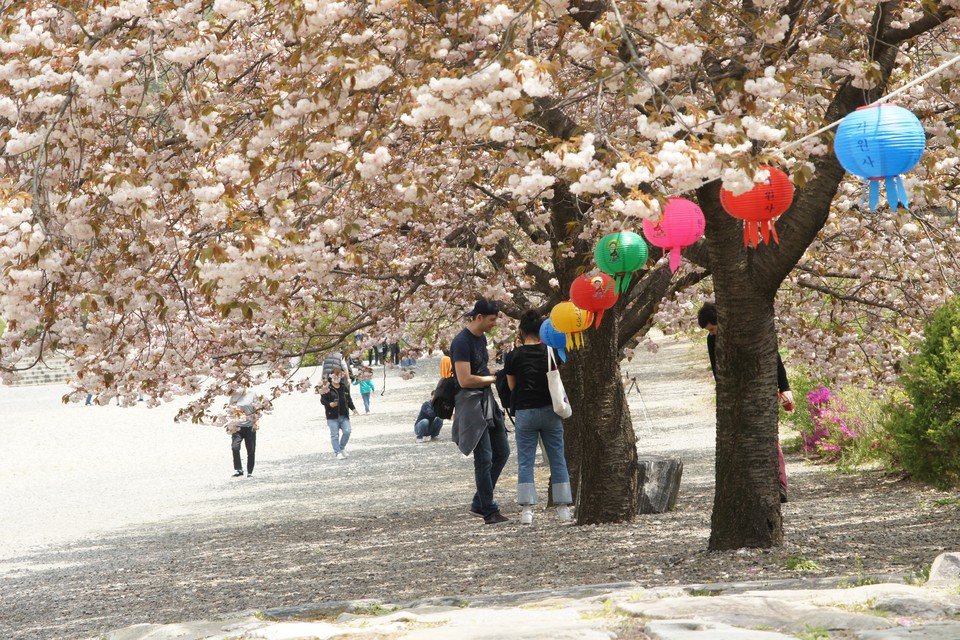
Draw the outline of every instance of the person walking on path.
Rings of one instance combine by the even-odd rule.
[[[349,365],[342,353],[338,351],[330,354],[322,362],[321,380],[327,380],[335,368],[339,369],[344,380],[348,386],[351,382],[351,378]]]
[[[717,376],[716,365],[716,336],[718,332],[718,315],[716,305],[710,302],[705,302],[698,312],[698,323],[700,327],[708,331],[707,342],[708,354],[713,375],[716,381]],[[780,402],[788,412],[792,412],[794,405],[793,395],[789,385],[784,364],[778,352],[777,357],[777,383]],[[780,442],[778,437],[777,446],[779,473],[779,490],[781,503],[785,503],[789,500],[787,494],[788,486],[784,456]]]
[[[502,513],[494,497],[496,484],[509,456],[510,450],[503,415],[496,401],[492,386],[497,378],[488,366],[488,352],[486,334],[495,327],[499,314],[499,308],[495,302],[481,299],[463,317],[468,319],[468,324],[452,341],[450,351],[456,377],[461,388],[456,395],[452,439],[464,455],[473,455],[474,461],[476,489],[469,512],[483,517],[486,524],[500,524],[509,521]]]
[[[232,397],[230,403],[231,420],[227,426],[227,431],[231,436],[231,445],[234,470],[234,477],[242,477],[244,473],[240,453],[241,443],[245,445],[247,461],[246,467],[248,478],[253,477],[255,463],[256,433],[259,429],[258,418],[254,404],[255,396],[252,392],[246,391]]]
[[[371,395],[375,390],[375,385],[373,381],[373,370],[366,366],[361,372],[358,380],[353,381],[353,385],[358,385],[365,409],[366,414],[370,414],[370,401]]]
[[[345,450],[351,434],[350,411],[357,415],[358,413],[350,395],[349,387],[342,379],[342,370],[338,367],[334,367],[329,375],[327,389],[321,396],[321,401],[325,409],[326,419],[330,434],[332,447],[337,460],[345,460],[348,456]]]
[[[432,440],[434,441],[439,440],[439,436],[443,423],[443,419],[437,416],[432,403],[433,397],[431,394],[431,398],[424,402],[415,421],[414,430],[417,443],[423,443]]]
[[[547,380],[549,347],[541,343],[539,333],[543,319],[537,311],[531,309],[524,312],[518,325],[523,345],[513,350],[505,360],[507,382],[512,392],[512,404],[515,411],[515,432],[518,468],[517,500],[521,507],[520,524],[531,524],[534,516],[533,506],[538,502],[534,474],[534,467],[538,438],[540,439],[551,470],[550,479],[552,494],[560,521],[571,521],[572,517],[570,506],[573,502],[564,449],[564,427],[562,419],[554,412]]]

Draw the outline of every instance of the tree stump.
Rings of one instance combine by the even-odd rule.
[[[677,503],[683,467],[682,461],[677,458],[668,458],[660,456],[646,456],[638,459],[639,472],[638,485],[638,514],[663,513],[673,509]]]

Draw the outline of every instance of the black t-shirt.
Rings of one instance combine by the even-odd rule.
[[[513,399],[514,410],[531,409],[552,406],[552,400],[550,395],[546,376],[547,368],[547,346],[543,344],[524,345],[511,352],[510,356],[506,361],[504,369],[507,374],[515,376],[516,382]]]
[[[488,360],[487,340],[485,335],[477,336],[465,328],[451,341],[450,355],[454,368],[454,374],[456,374],[456,362],[461,361],[466,361],[470,363],[470,372],[475,375],[484,376],[490,375]]]

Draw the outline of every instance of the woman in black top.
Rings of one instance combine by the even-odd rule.
[[[538,437],[541,441],[550,465],[553,497],[559,518],[565,521],[573,519],[570,508],[572,500],[569,478],[564,451],[563,421],[553,410],[547,380],[547,346],[540,342],[539,332],[543,319],[535,310],[528,310],[521,316],[519,327],[523,344],[511,353],[504,368],[510,389],[514,392],[513,404],[516,414],[515,434],[518,464],[518,503],[522,506],[521,524],[532,524],[533,506],[538,502],[533,469]]]

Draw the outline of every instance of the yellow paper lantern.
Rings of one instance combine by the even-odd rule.
[[[552,310],[550,316],[551,323],[555,329],[567,335],[567,350],[575,349],[584,345],[582,332],[590,326],[594,316],[592,312],[581,309],[570,301],[557,304]]]

